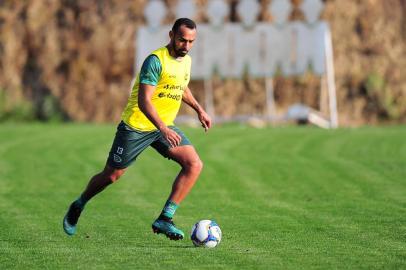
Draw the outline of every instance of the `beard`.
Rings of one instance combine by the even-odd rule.
[[[188,51],[180,49],[174,48],[172,49],[174,50],[177,57],[184,57],[188,52]]]
[[[178,57],[185,57],[183,56],[187,55],[188,51],[179,49],[174,49],[175,53]]]
[[[177,58],[178,57],[185,57],[183,56],[187,55],[188,51],[186,50],[184,50],[180,48],[176,48],[176,46],[175,42],[171,42],[171,47],[172,47],[174,52]]]

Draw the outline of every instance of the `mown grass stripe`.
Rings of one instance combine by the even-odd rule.
[[[193,223],[202,218],[214,218],[220,225],[224,234],[223,242],[214,250],[194,248],[189,240],[172,242],[152,234],[150,226],[165,201],[179,166],[163,159],[153,150],[146,151],[119,181],[88,204],[79,224],[78,234],[72,238],[64,235],[60,224],[70,201],[76,198],[92,175],[102,169],[115,131],[114,125],[93,125],[79,124],[57,125],[29,124],[0,125],[0,263],[2,269],[17,268],[73,269],[77,268],[102,269],[120,268],[127,269],[310,269],[314,268],[325,269],[400,269],[406,266],[406,166],[405,127],[342,129],[331,131],[299,127],[254,129],[236,125],[217,126],[206,134],[199,129],[184,128],[200,154],[206,167],[192,192],[177,211],[176,223],[188,233]]]

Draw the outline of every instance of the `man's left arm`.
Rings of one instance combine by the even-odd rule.
[[[201,122],[202,126],[205,130],[206,131],[210,128],[212,123],[211,118],[205,111],[197,101],[194,97],[189,88],[187,86],[183,94],[182,100],[192,108],[195,110],[198,115],[199,121]]]

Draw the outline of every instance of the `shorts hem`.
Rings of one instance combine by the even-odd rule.
[[[107,165],[112,168],[117,169],[125,169],[129,167],[131,165],[129,164],[122,166],[118,166],[115,164],[113,164],[109,161],[107,161]]]

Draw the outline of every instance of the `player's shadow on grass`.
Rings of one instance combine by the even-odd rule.
[[[151,246],[145,245],[145,247],[154,248],[170,248],[187,249],[191,249],[196,248],[192,243],[188,244],[189,243],[159,243],[161,244]]]
[[[148,245],[137,245],[138,247],[153,248],[159,249],[164,248],[170,248],[187,249],[192,249],[196,248],[192,243],[188,244],[189,243],[158,243],[160,244]]]
[[[192,245],[185,245],[179,246],[171,245],[170,247],[182,249],[195,249],[196,247]]]

